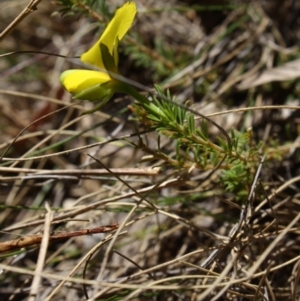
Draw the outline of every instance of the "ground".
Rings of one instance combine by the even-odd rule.
[[[278,300],[300,300],[299,239],[299,98],[300,88],[299,73],[300,3],[291,0],[279,1],[176,1],[135,1],[138,11],[132,27],[119,46],[119,72],[149,103],[143,103],[129,95],[118,93],[100,110],[89,114],[82,114],[98,105],[87,101],[73,100],[58,80],[62,72],[69,69],[88,68],[78,59],[100,36],[115,12],[125,1],[62,0],[46,1],[1,1],[0,114],[0,132],[1,161],[0,170],[1,273],[0,292],[3,300]],[[27,6],[33,9],[9,31],[4,31]]]

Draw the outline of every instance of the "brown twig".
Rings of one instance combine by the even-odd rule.
[[[53,241],[63,239],[65,239],[78,236],[89,235],[99,233],[105,233],[118,229],[119,226],[118,223],[114,223],[116,224],[107,225],[95,228],[89,229],[85,229],[77,231],[69,232],[63,232],[52,235],[51,236],[50,234],[49,241]],[[16,249],[18,249],[35,245],[40,244],[42,240],[43,236],[44,235],[33,235],[31,236],[23,237],[19,239],[2,242],[0,244],[0,253],[12,251]]]
[[[4,29],[0,35],[0,41],[7,35],[24,19],[31,13],[37,10],[37,5],[43,0],[30,0],[29,4],[26,7],[8,26]]]

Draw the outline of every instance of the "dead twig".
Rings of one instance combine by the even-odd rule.
[[[37,5],[43,0],[30,0],[29,4],[26,7],[8,26],[4,29],[0,35],[0,41],[14,29],[21,21],[25,19],[28,15],[37,10]]]
[[[50,241],[54,241],[62,239],[67,239],[73,237],[101,233],[105,233],[118,229],[119,226],[117,222],[114,224],[102,226],[96,228],[79,230],[80,231],[67,232],[63,232],[52,235],[50,235],[49,240]],[[1,242],[0,245],[0,253],[12,251],[14,250],[40,244],[43,238],[43,235],[33,235],[31,236],[23,237],[19,239],[9,241]]]

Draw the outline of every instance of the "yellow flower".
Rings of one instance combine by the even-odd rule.
[[[119,89],[120,82],[110,76],[110,73],[118,73],[118,45],[132,25],[136,12],[136,6],[134,2],[127,2],[117,10],[113,18],[106,28],[98,41],[86,52],[81,55],[81,61],[98,67],[101,71],[84,70],[74,69],[63,72],[60,78],[61,83],[67,91],[71,93],[76,99],[95,101],[101,101],[100,105],[98,105],[96,109],[105,104]]]

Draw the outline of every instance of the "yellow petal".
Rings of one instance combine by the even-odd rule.
[[[95,87],[102,87],[106,84],[113,81],[109,75],[105,73],[97,71],[87,70],[79,70],[76,69],[72,70],[68,70],[63,72],[60,78],[61,83],[65,88],[69,92],[76,97],[77,95],[84,95],[83,92]],[[101,95],[97,95],[89,99],[83,98],[89,100],[101,99]],[[80,100],[82,97],[80,96]]]
[[[121,7],[116,11],[115,15],[111,21],[106,28],[99,40],[86,52],[81,55],[81,59],[83,62],[91,64],[101,68],[105,69],[100,49],[100,42],[106,45],[110,53],[114,58],[116,66],[118,65],[118,54],[115,48],[118,44],[118,41],[122,40],[122,39],[132,25],[136,12],[136,6],[134,2],[127,2]]]

